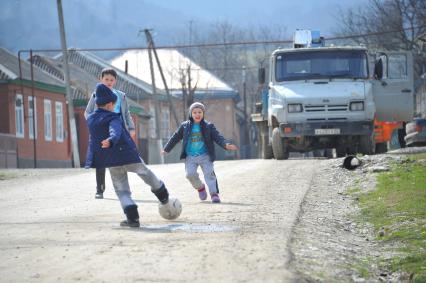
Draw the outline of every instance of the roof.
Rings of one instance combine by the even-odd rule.
[[[87,101],[92,90],[97,81],[96,78],[91,76],[83,71],[79,68],[72,64],[69,64],[70,80],[71,87],[72,91],[72,96],[74,100],[79,99],[85,100]],[[34,65],[50,75],[64,82],[64,76],[62,68],[62,61],[45,56],[39,55],[35,55],[33,58]]]
[[[181,79],[186,76],[188,67],[190,67],[191,73],[191,82],[193,88],[196,84],[196,91],[206,96],[214,95],[216,93],[220,93],[226,96],[227,98],[236,96],[237,92],[230,87],[230,86],[210,72],[204,69],[190,59],[174,49],[156,49],[168,88],[175,95],[181,93],[182,86]],[[111,60],[111,64],[117,68],[124,70],[127,60],[128,73],[146,82],[152,82],[151,76],[148,50],[129,50]],[[152,57],[154,65],[154,74],[157,88],[165,89],[158,66],[155,62],[155,56]]]
[[[100,76],[102,69],[107,68],[114,68],[117,72],[117,79],[116,88],[126,93],[127,96],[135,100],[139,99],[150,98],[152,97],[152,90],[151,85],[132,76],[116,68],[103,59],[100,58],[90,52],[71,49],[68,54],[68,58],[69,62],[82,69],[89,74],[97,78]],[[160,95],[160,99],[166,99],[165,92],[157,89],[157,95]],[[56,59],[62,59],[62,53],[53,58]]]
[[[18,57],[7,50],[3,48],[0,48],[0,79],[13,81],[14,80],[19,80],[20,77]],[[55,90],[62,90],[59,92],[64,93],[65,91],[65,84],[60,80],[44,72],[37,67],[33,66],[33,75],[34,81],[48,85],[59,87],[62,87]],[[21,59],[21,63],[22,79],[29,81],[31,81],[31,67],[30,63],[26,61]]]
[[[367,48],[363,46],[327,46],[325,47],[319,47],[299,48],[281,48],[273,51],[273,57],[276,53],[287,52],[295,53],[302,52],[315,52],[320,51],[324,52],[331,51],[367,51]]]
[[[93,92],[95,85],[99,82],[99,78],[88,71],[87,70],[76,65],[72,62],[69,62],[69,68],[70,74],[71,86],[73,90],[73,100],[83,100],[82,105],[86,105],[88,100],[90,96]],[[46,56],[36,55],[34,58],[34,64],[43,70],[51,75],[63,80],[64,78],[62,67],[62,62],[61,58],[51,58]],[[131,112],[143,116],[149,116],[141,105],[137,103],[130,98],[128,98],[129,107],[131,108]]]

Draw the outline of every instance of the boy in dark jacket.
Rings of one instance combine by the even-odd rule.
[[[206,200],[207,196],[205,186],[200,179],[196,169],[200,166],[203,172],[204,178],[209,190],[212,202],[215,203],[220,203],[219,190],[213,164],[215,156],[214,142],[220,146],[227,150],[237,150],[238,148],[234,145],[225,141],[224,137],[219,133],[213,124],[204,120],[205,107],[202,103],[196,102],[189,107],[189,120],[183,122],[172,136],[164,147],[163,154],[170,152],[177,143],[183,139],[183,144],[180,158],[185,160],[185,165],[186,177],[197,191],[201,200]]]
[[[168,192],[163,182],[157,178],[154,174],[145,164],[139,155],[135,144],[128,131],[127,131],[119,114],[114,113],[114,108],[117,97],[110,88],[103,84],[97,84],[96,89],[96,98],[97,109],[87,117],[87,123],[90,134],[85,168],[109,168],[113,185],[127,219],[121,222],[120,226],[140,227],[139,217],[137,206],[131,197],[131,193],[128,181],[127,172],[133,172],[143,179],[144,182],[150,186],[152,191],[161,203],[166,204],[169,198]]]
[[[111,89],[113,93],[117,96],[117,100],[113,111],[119,114],[131,136],[136,141],[135,127],[134,122],[130,114],[129,108],[126,97],[125,93],[118,90],[114,89],[114,87],[117,81],[117,74],[115,70],[111,68],[106,68],[101,71],[100,82],[102,83]],[[95,198],[99,199],[103,199],[103,194],[105,190],[105,168],[96,168],[96,179],[97,185]],[[90,98],[85,111],[84,115],[87,120],[89,114],[93,112],[96,108],[95,97],[96,93],[94,91]]]

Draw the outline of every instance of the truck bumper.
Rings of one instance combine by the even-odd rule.
[[[324,136],[345,136],[366,135],[370,134],[374,129],[373,121],[364,121],[360,122],[320,122],[298,123],[280,123],[280,132],[282,137],[289,137],[312,136],[317,136],[315,137]]]

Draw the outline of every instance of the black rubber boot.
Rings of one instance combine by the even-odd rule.
[[[124,212],[126,215],[127,219],[121,222],[120,225],[120,226],[129,227],[140,227],[139,216],[137,208],[137,205],[130,205],[124,208]]]
[[[103,194],[105,190],[105,185],[99,185],[101,186],[97,186],[97,188],[95,196],[96,199],[103,199]]]
[[[161,187],[159,189],[155,190],[151,190],[162,204],[164,204],[168,203],[169,198],[169,194],[167,189],[163,183]]]
[[[96,168],[96,177],[97,189],[95,197],[97,199],[103,199],[103,194],[105,190],[105,177],[106,169],[104,168]]]

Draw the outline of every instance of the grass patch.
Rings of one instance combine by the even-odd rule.
[[[378,236],[380,230],[384,230],[384,235],[377,238],[386,242],[393,243],[397,250],[401,255],[393,258],[390,263],[390,268],[394,271],[403,271],[413,274],[413,282],[426,280],[426,164],[426,154],[419,154],[409,158],[411,162],[394,165],[392,171],[379,174],[377,179],[378,183],[376,190],[361,195],[359,199],[362,212],[363,219],[373,224]]]
[[[363,264],[355,265],[352,267],[357,271],[361,278],[369,278],[370,276],[369,269],[369,265],[366,263]]]
[[[5,172],[0,172],[0,181],[10,179],[16,178],[17,177],[16,174]]]
[[[411,159],[414,160],[422,160],[426,161],[426,153],[422,153],[414,155],[413,156]]]
[[[362,190],[358,187],[353,187],[351,188],[347,190],[346,190],[345,194],[348,195],[356,195],[360,193],[361,191]]]

